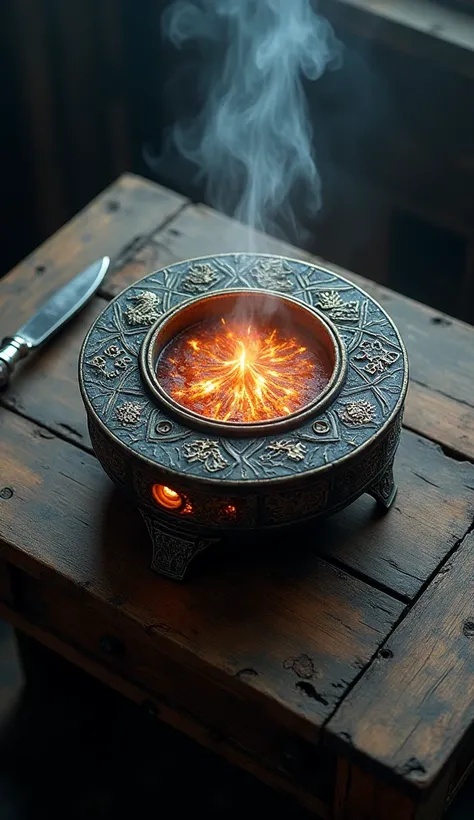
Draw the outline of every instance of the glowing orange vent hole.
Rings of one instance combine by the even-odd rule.
[[[326,351],[320,346],[313,345],[305,336],[293,330],[288,335],[280,328],[267,324],[242,322],[222,319],[204,321],[179,333],[168,345],[160,356],[157,367],[157,378],[169,396],[182,406],[204,417],[221,421],[244,423],[281,418],[298,410],[315,399],[327,385],[332,373],[332,365]]]
[[[153,496],[156,502],[165,509],[174,510],[180,509],[184,503],[184,499],[182,495],[170,488],[166,486],[158,484],[154,484],[152,490]]]

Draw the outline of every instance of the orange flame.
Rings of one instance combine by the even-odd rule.
[[[240,423],[274,419],[294,412],[312,400],[328,384],[331,369],[327,357],[309,348],[307,342],[296,334],[285,336],[280,329],[221,319],[221,323],[214,321],[204,322],[179,334],[169,345],[158,363],[157,376],[165,391],[181,405],[205,417],[216,420]]]

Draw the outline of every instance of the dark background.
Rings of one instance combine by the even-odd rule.
[[[447,45],[442,31],[424,24],[425,32],[380,21],[374,16],[355,14],[337,0],[321,0],[320,7],[328,14],[345,46],[344,66],[307,90],[315,137],[315,148],[323,183],[324,206],[310,226],[306,246],[327,259],[390,286],[467,321],[474,321],[473,242],[474,224],[474,26],[472,30],[473,50]],[[161,42],[160,19],[165,0],[3,0],[0,9],[0,69],[3,82],[3,113],[0,137],[3,182],[1,275],[65,222],[122,172],[128,169],[174,188],[196,200],[205,200],[205,194],[188,174],[177,174],[177,167],[165,167],[157,175],[146,162],[144,149],[160,152],[163,136],[175,116],[189,113],[196,104],[192,82],[176,83],[183,68],[182,56]],[[445,0],[448,5],[470,7],[470,0]],[[164,93],[171,79],[175,82],[174,96]],[[300,237],[289,235],[288,239],[300,245]]]

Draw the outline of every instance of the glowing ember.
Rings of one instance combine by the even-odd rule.
[[[165,391],[179,404],[205,417],[216,420],[241,423],[275,419],[293,413],[313,400],[324,388],[330,379],[332,368],[328,357],[324,350],[317,348],[296,332],[286,336],[280,329],[255,323],[250,324],[221,319],[201,323],[182,332],[171,341],[158,362],[157,377]]]

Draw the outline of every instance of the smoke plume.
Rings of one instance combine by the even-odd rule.
[[[173,126],[170,136],[172,145],[196,170],[197,180],[205,185],[208,204],[258,229],[277,232],[276,224],[284,222],[295,230],[296,224],[293,200],[298,200],[298,211],[315,212],[321,205],[321,183],[313,154],[312,135],[304,88],[304,81],[317,81],[328,67],[335,68],[340,64],[341,48],[329,23],[313,9],[311,0],[176,0],[164,12],[162,22],[164,36],[177,48],[192,44],[200,49],[199,83],[201,96],[199,113],[189,121],[180,120]]]

